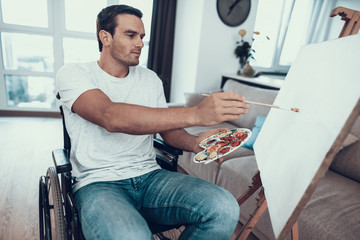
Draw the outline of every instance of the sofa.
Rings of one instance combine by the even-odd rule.
[[[314,239],[318,240],[322,239],[343,240],[360,239],[360,140],[360,118],[358,118],[344,142],[342,149],[338,152],[325,176],[318,185],[315,191],[298,218],[299,238],[307,240]],[[178,159],[178,171],[198,177],[222,187],[232,193],[235,198],[239,198],[248,188],[252,181],[252,178],[258,169],[254,152],[250,146],[240,148],[224,157],[224,161],[220,164],[215,161],[208,164],[201,164],[193,162],[194,153],[186,152]],[[186,129],[189,133],[197,135],[210,128],[225,127],[231,129],[240,127],[253,130],[253,134],[256,142],[256,131],[261,131],[261,126],[254,126],[257,119],[266,117],[270,109],[262,106],[251,105],[247,114],[234,121],[222,123],[216,126],[208,127],[191,127]],[[249,100],[271,104],[275,100],[278,90],[267,89],[242,83],[228,78],[221,90],[226,91],[232,90],[243,95]],[[251,233],[258,239],[275,239],[267,209]],[[256,207],[257,202],[255,194],[240,206],[240,212],[239,225],[244,224]],[[204,97],[199,93],[188,93],[186,97],[186,106],[193,106],[202,101]],[[292,239],[289,232],[288,239]]]

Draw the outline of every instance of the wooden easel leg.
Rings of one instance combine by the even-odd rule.
[[[254,227],[257,223],[267,208],[267,203],[264,192],[264,189],[260,189],[262,190],[258,193],[259,197],[259,198],[256,209],[246,223],[242,228],[238,235],[236,237],[237,240],[246,240],[249,235],[252,231]],[[261,187],[262,187],[262,183],[260,177],[260,173],[261,172],[257,171],[252,179],[252,184],[247,191],[246,191],[237,199],[239,206],[243,203],[254,193]],[[291,235],[291,239],[294,240],[299,240],[298,233],[298,222],[297,222],[292,226]]]
[[[239,206],[243,204],[246,200],[262,186],[262,183],[260,177],[260,173],[258,170],[253,177],[252,179],[252,183],[246,191],[239,197],[237,201],[239,205]]]
[[[240,232],[236,238],[238,240],[246,240],[249,235],[252,231],[253,228],[259,220],[262,215],[267,208],[267,203],[262,189],[259,193],[259,196],[260,198],[258,202],[257,207],[247,222],[243,227]]]
[[[299,240],[299,233],[298,226],[298,222],[297,220],[293,226],[292,225],[291,234],[291,239],[294,240]]]

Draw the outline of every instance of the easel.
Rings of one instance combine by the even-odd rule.
[[[267,204],[264,193],[264,189],[261,189],[259,193],[258,194],[259,196],[257,206],[250,218],[242,228],[240,232],[235,239],[240,240],[246,240],[253,228],[259,220],[262,215],[268,207]],[[262,181],[261,183],[260,173],[261,172],[257,171],[252,179],[252,182],[247,191],[246,191],[239,197],[237,201],[239,205],[240,206],[260,188],[262,188]],[[292,240],[297,240],[299,239],[298,234],[298,222],[297,222],[292,226],[291,235]]]
[[[333,17],[338,15],[341,16],[341,20],[345,20],[345,23],[339,36],[339,38],[350,35],[357,34],[360,28],[360,11],[357,11],[350,9],[342,7],[337,7],[331,12],[330,17]]]
[[[342,7],[337,7],[331,12],[330,17],[333,17],[338,15],[342,17],[341,20],[346,21],[339,36],[339,38],[355,34],[357,34],[360,28],[360,11],[357,11],[350,9]],[[249,219],[242,228],[240,232],[236,237],[237,240],[246,240],[249,235],[256,224],[259,220],[262,215],[268,207],[264,193],[264,189],[261,189],[258,194],[259,195],[258,202],[256,208],[253,213]],[[262,184],[259,171],[257,171],[252,179],[252,182],[248,190],[243,193],[237,200],[239,205],[241,205],[250,197],[260,188],[262,188]],[[291,229],[291,236],[292,240],[299,240],[298,222],[297,220]],[[353,123],[355,121],[355,117],[353,115],[351,118]],[[350,128],[349,126],[346,127]]]

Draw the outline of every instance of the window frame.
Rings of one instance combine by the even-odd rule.
[[[283,52],[284,46],[286,39],[286,34],[288,33],[291,16],[295,7],[296,0],[292,0],[290,10],[289,12],[285,12],[285,5],[287,0],[283,0],[281,8],[282,6],[281,16],[278,23],[278,31],[276,37],[275,48],[273,54],[272,62],[270,67],[264,67],[254,64],[254,69],[261,72],[269,74],[273,74],[286,75],[289,70],[291,65],[280,65],[280,59]],[[317,19],[316,18],[320,13],[323,2],[318,1],[314,0],[312,4],[311,14],[310,15],[307,33],[306,40],[304,44],[314,43],[331,39],[328,34],[328,32],[330,29],[331,21],[330,17]],[[320,25],[326,30],[324,31],[327,33],[316,39],[312,39],[311,35],[312,36]],[[336,1],[332,0],[332,1],[328,3],[331,9],[336,8]],[[282,25],[283,20],[287,15],[286,25]],[[313,21],[316,19],[318,21]]]
[[[0,36],[0,55],[1,53],[0,62],[0,111],[31,112],[49,112],[51,113],[58,112],[58,103],[56,100],[56,108],[49,108],[17,107],[7,106],[7,96],[5,79],[5,75],[35,76],[48,77],[55,79],[57,71],[64,65],[63,38],[73,38],[91,40],[97,41],[96,34],[90,33],[67,30],[65,24],[65,0],[47,0],[48,22],[48,27],[38,27],[4,23],[2,13],[2,6],[0,3],[0,34],[7,33],[12,33],[33,34],[52,37],[53,41],[54,72],[40,72],[24,70],[12,70],[4,68],[2,42],[2,40]],[[107,0],[107,6],[117,4],[121,4],[121,0]],[[149,46],[149,40],[144,41],[144,46]],[[146,34],[150,34],[150,32]]]
[[[281,8],[282,8],[281,13],[281,17],[279,18],[279,22],[277,23],[278,27],[278,31],[275,37],[275,47],[270,67],[253,66],[255,67],[253,68],[260,72],[266,73],[277,74],[282,75],[287,73],[290,67],[291,66],[288,66],[280,65],[280,58],[282,53],[282,49],[284,45],[288,28],[290,18],[295,5],[295,0],[292,0],[290,9],[290,13],[286,22],[286,26],[282,25],[283,20],[286,16],[285,9],[286,0],[283,0]]]

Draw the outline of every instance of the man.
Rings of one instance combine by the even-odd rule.
[[[210,131],[200,136],[191,136],[183,128],[196,125],[209,126],[225,121],[236,119],[246,112],[248,105],[243,102],[245,98],[232,92],[212,94],[197,106],[190,108],[167,109],[161,82],[155,73],[138,65],[145,34],[141,11],[125,5],[114,5],[103,9],[97,16],[97,34],[101,55],[99,61],[82,64],[69,64],[62,67],[57,74],[57,86],[64,109],[66,124],[72,142],[71,157],[73,168],[73,174],[76,178],[73,188],[76,206],[79,212],[81,225],[86,239],[153,239],[147,222],[169,225],[186,225],[185,229],[179,239],[229,239],[238,221],[239,209],[236,201],[230,193],[219,187],[188,175],[163,170],[157,165],[152,142],[154,133],[160,133],[165,142],[183,150],[197,152],[202,150],[198,145],[201,140],[219,130]]]

